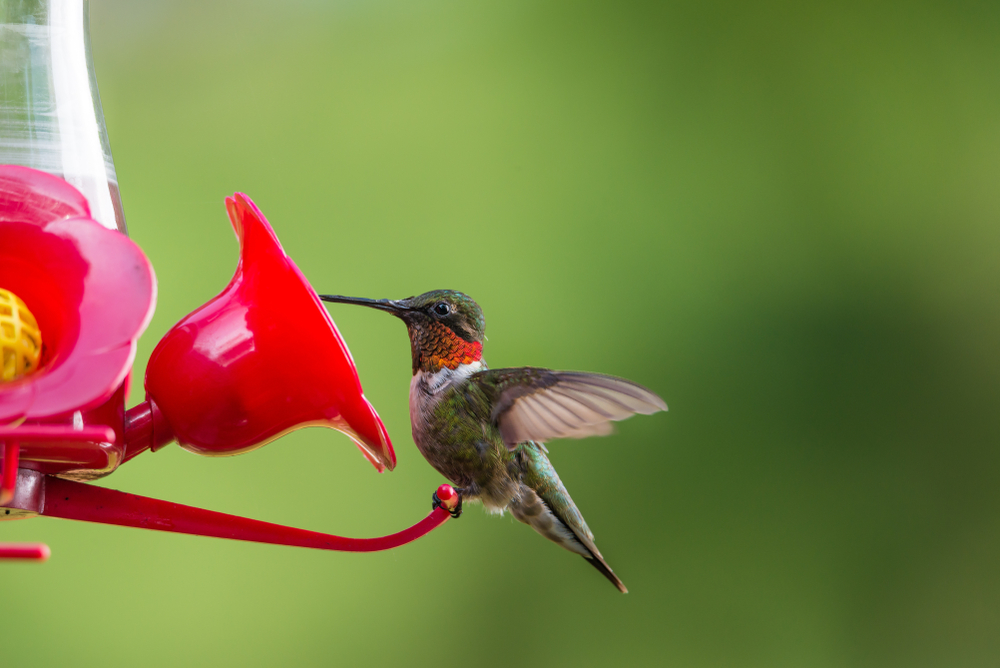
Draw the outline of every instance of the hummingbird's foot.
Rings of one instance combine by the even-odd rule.
[[[442,508],[448,511],[453,519],[461,516],[462,512],[462,499],[461,490],[455,489],[458,498],[457,503],[454,509],[450,509],[440,500],[436,490],[432,495],[432,510],[438,508]]]

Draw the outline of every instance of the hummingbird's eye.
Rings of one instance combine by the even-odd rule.
[[[434,313],[440,316],[447,316],[450,312],[450,306],[444,302],[440,302],[435,304],[433,308]]]

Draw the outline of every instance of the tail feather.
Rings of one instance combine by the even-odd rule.
[[[511,502],[510,509],[515,518],[529,525],[543,536],[565,548],[582,556],[599,571],[623,593],[628,593],[627,589],[603,558],[585,521],[541,449],[524,443],[523,450],[525,455],[523,477],[519,496]]]
[[[616,586],[621,593],[628,593],[628,590],[624,584],[616,575],[604,560],[600,557],[583,557],[607,578],[610,582]]]

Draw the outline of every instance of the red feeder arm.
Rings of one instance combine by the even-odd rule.
[[[41,515],[66,519],[253,542],[349,552],[374,552],[401,546],[422,537],[448,520],[458,504],[458,495],[449,484],[440,486],[435,494],[442,504],[415,525],[394,534],[375,538],[348,538],[290,527],[127,493],[21,469],[16,494],[6,510],[25,515]],[[46,545],[0,544],[0,558],[44,560],[50,555]]]
[[[300,427],[323,426],[348,434],[378,471],[395,467],[395,456],[385,427],[363,393],[350,353],[312,287],[283,250],[268,222],[249,198],[239,193],[225,202],[240,245],[240,261],[233,279],[223,292],[179,322],[159,342],[150,359],[145,380],[147,401],[125,412],[124,403],[137,340],[153,313],[156,280],[142,251],[130,239],[91,220],[87,200],[64,180],[29,168],[0,165],[0,287],[17,295],[37,321],[43,343],[38,369],[0,386],[0,520],[38,515],[232,539],[346,551],[378,551],[409,543],[445,522],[458,503],[457,493],[446,484],[436,492],[441,505],[413,527],[383,538],[351,539],[271,524],[93,486],[82,482],[106,475],[134,456],[173,443],[199,454],[228,455],[250,451]],[[49,555],[46,546],[0,545],[0,558],[43,559]]]

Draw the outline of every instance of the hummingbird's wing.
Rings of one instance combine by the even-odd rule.
[[[485,370],[471,376],[469,380],[477,383],[493,396],[492,420],[498,427],[507,447],[512,450],[519,442],[534,441],[540,443],[559,438],[580,438],[611,433],[611,422],[625,419],[636,413],[649,414],[668,409],[662,399],[650,390],[628,380],[594,373],[559,371],[529,367]]]

